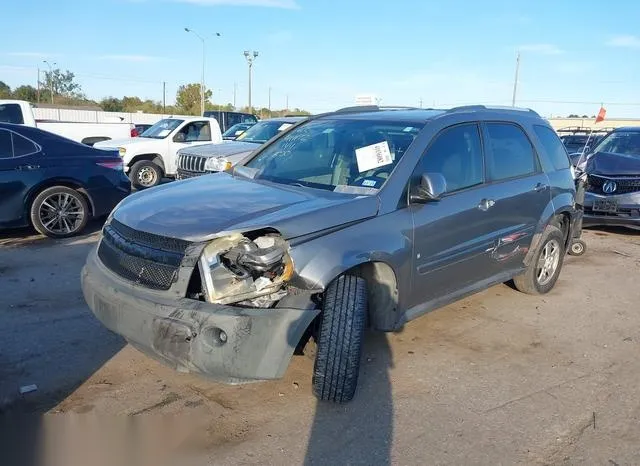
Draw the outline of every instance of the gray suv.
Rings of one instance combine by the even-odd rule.
[[[87,303],[104,325],[125,337],[133,346],[181,371],[196,372],[229,384],[282,377],[293,354],[312,338],[317,345],[312,384],[316,397],[341,403],[352,399],[356,389],[365,325],[379,331],[393,331],[423,314],[491,286],[512,279],[518,290],[533,294],[548,293],[557,281],[576,217],[574,180],[565,148],[548,123],[531,110],[471,106],[444,110],[357,108],[312,117],[268,142],[232,170],[158,187],[135,194],[122,201],[107,220],[99,246],[91,252],[82,273],[82,286]]]

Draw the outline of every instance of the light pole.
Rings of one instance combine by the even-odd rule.
[[[244,55],[247,61],[249,69],[248,95],[248,112],[252,114],[252,68],[254,60],[258,57],[259,53],[256,51],[251,51],[245,50]]]
[[[44,62],[49,68],[50,73],[49,75],[49,79],[51,98],[51,104],[54,104],[53,79],[53,75],[52,71],[53,67],[57,65],[56,61],[52,64],[47,61],[48,60],[43,60],[43,64]]]
[[[206,58],[205,47],[205,38],[200,35],[195,31],[189,28],[185,27],[184,30],[189,33],[193,33],[196,37],[200,39],[202,43],[202,65],[201,86],[200,90],[201,98],[201,115],[204,115],[205,105],[205,87],[204,83],[205,79],[205,62]],[[221,37],[221,33],[217,32],[215,34],[216,37]]]

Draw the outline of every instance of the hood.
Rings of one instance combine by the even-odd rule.
[[[185,148],[180,150],[179,153],[182,154],[195,155],[203,157],[225,157],[237,154],[251,152],[260,146],[259,144],[236,141],[225,141],[225,142],[214,144],[208,144]]]
[[[129,147],[133,145],[142,144],[157,141],[161,141],[149,138],[141,138],[137,137],[135,138],[130,138],[114,139],[103,141],[98,142],[94,144],[94,147],[101,149],[114,149],[116,150],[120,147]]]
[[[134,194],[125,199],[114,212],[114,219],[134,229],[154,234],[196,242],[208,240],[225,232],[236,231],[246,231],[269,227],[277,229],[284,237],[288,239],[372,217],[378,213],[378,196],[360,196],[256,181],[238,177],[227,173],[216,173],[157,187]]]
[[[640,176],[640,156],[636,156],[610,153],[602,152],[598,152],[590,156],[586,166],[586,172],[589,174],[609,176]]]

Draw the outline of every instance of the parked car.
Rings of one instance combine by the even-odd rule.
[[[582,154],[587,153],[601,141],[603,137],[615,128],[595,128],[587,127],[574,126],[557,129],[557,131],[570,156],[572,162],[575,166]]]
[[[584,225],[617,225],[640,229],[640,127],[625,127],[616,129],[604,138],[587,157],[584,166],[587,176],[587,188],[585,196],[585,204]]]
[[[104,324],[142,350],[182,371],[200,372],[217,380],[234,383],[279,378],[284,374],[292,354],[310,335],[318,342],[312,383],[317,398],[344,403],[353,397],[357,383],[365,324],[382,331],[396,331],[410,320],[497,283],[513,279],[517,289],[534,295],[550,292],[559,276],[576,213],[574,180],[565,148],[549,124],[533,111],[475,106],[447,110],[347,110],[313,117],[271,139],[231,171],[162,186],[127,198],[114,212],[96,249],[91,252],[82,273],[82,286],[87,304]]]
[[[220,126],[222,132],[226,132],[232,126],[239,123],[256,123],[258,120],[256,116],[248,113],[229,111],[205,111],[203,116],[216,119]]]
[[[239,123],[232,126],[227,130],[223,134],[223,140],[234,140],[249,128],[256,123]]]
[[[72,122],[49,120],[36,120],[32,110],[32,106],[29,102],[17,100],[0,100],[0,123],[6,123],[19,124],[31,127],[36,127],[90,146],[100,141],[129,137],[133,128],[133,125],[123,122],[97,123],[79,122]]]
[[[51,133],[34,128],[0,122],[0,228],[14,228],[32,225],[38,232],[49,237],[62,238],[80,233],[90,217],[99,217],[108,215],[115,205],[130,193],[131,187],[128,179],[123,171],[123,165],[118,153],[98,150]]]
[[[95,144],[96,148],[119,151],[125,165],[125,170],[135,188],[140,189],[148,188],[158,185],[164,177],[175,177],[177,168],[177,152],[182,148],[199,145],[222,142],[222,135],[217,121],[212,118],[193,117],[189,118],[169,118],[161,120],[148,129],[138,137],[119,140],[107,141]]]
[[[177,179],[184,179],[205,174],[227,170],[242,160],[258,147],[279,133],[307,118],[305,117],[283,117],[260,121],[244,132],[233,141],[229,141],[223,144],[209,144],[181,149],[178,155]]]

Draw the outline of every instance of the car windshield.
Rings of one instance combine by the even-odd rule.
[[[618,131],[611,133],[602,140],[595,149],[594,152],[603,152],[640,157],[640,131],[636,132],[628,131]]]
[[[149,128],[142,133],[139,137],[159,139],[164,139],[185,120],[178,119],[164,119],[159,121]]]
[[[246,142],[262,144],[272,138],[279,132],[293,125],[296,122],[270,121],[263,121],[257,123],[240,135],[237,139]]]
[[[414,123],[335,119],[321,119],[308,122],[292,130],[267,147],[245,165],[247,173],[256,179],[262,179],[278,183],[345,192],[373,193],[381,187],[424,125]]]
[[[235,133],[244,131],[249,128],[254,124],[251,123],[241,123],[234,125],[227,130],[223,134],[224,137],[234,136],[238,135]]]

